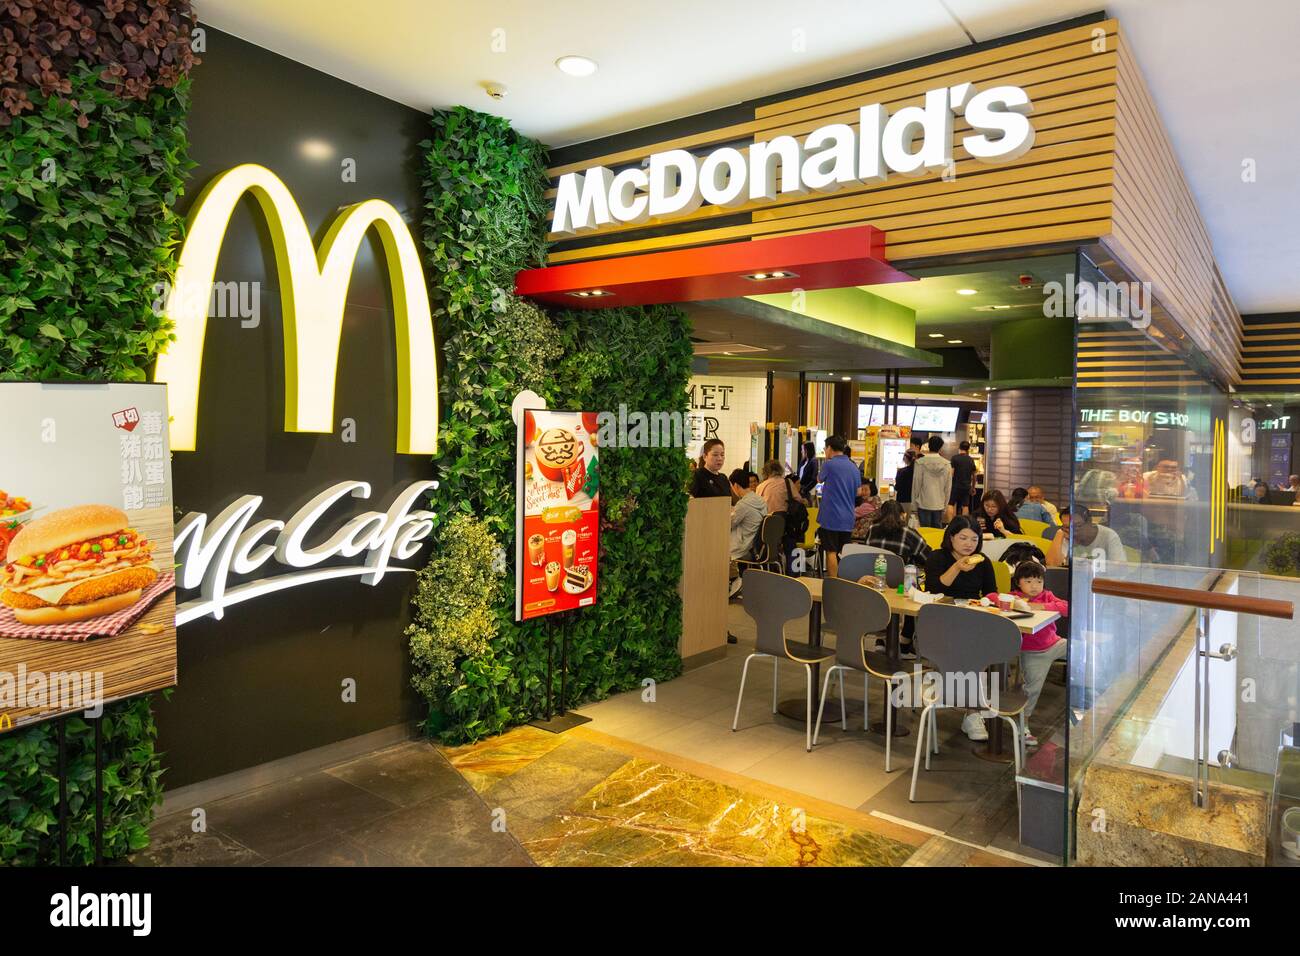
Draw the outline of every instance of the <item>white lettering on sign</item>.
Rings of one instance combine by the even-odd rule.
[[[174,540],[179,588],[200,590],[200,597],[177,607],[177,625],[205,616],[222,619],[226,607],[273,592],[313,582],[354,576],[370,586],[378,583],[388,571],[412,572],[410,568],[389,568],[390,561],[412,558],[432,531],[434,512],[412,509],[418,498],[437,486],[437,481],[417,481],[403,490],[386,512],[367,512],[352,518],[325,540],[311,546],[307,544],[323,514],[344,497],[370,498],[371,486],[365,482],[345,480],[320,493],[285,521],[268,519],[251,523],[264,498],[248,494],[233,502],[210,523],[207,514],[190,512],[177,525]],[[255,574],[273,560],[285,567],[299,569],[298,573],[274,574],[228,588],[229,575]],[[360,566],[315,567],[332,558],[356,558],[366,555]]]
[[[814,129],[802,142],[787,134],[750,145],[747,156],[734,147],[722,147],[702,157],[680,148],[650,155],[646,168],[634,167],[617,173],[602,165],[559,177],[552,231],[560,235],[571,235],[618,223],[636,223],[685,215],[706,203],[725,207],[813,191],[832,192],[852,183],[882,183],[890,172],[911,176],[942,172],[954,163],[954,115],[963,115],[973,130],[960,141],[970,157],[985,163],[1008,163],[1027,153],[1036,137],[1028,116],[1034,108],[1025,90],[1014,86],[998,86],[978,93],[970,82],[926,92],[923,106],[904,106],[891,116],[881,103],[860,107],[858,131],[843,122]]]
[[[1140,409],[1099,409],[1081,408],[1079,419],[1083,422],[1114,422],[1138,424],[1152,424],[1159,427],[1173,427],[1188,428],[1190,423],[1190,417],[1188,413],[1168,411],[1152,411]]]

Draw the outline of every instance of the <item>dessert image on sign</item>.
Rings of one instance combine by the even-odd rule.
[[[570,594],[580,594],[587,590],[594,580],[594,576],[589,568],[584,565],[576,565],[566,569],[564,575],[564,590]]]
[[[152,562],[153,543],[130,526],[125,512],[109,505],[86,505],[59,510],[26,523],[8,544],[6,562],[0,574],[0,601],[10,608],[19,623],[40,626],[76,622],[118,612],[135,604],[160,575]]]

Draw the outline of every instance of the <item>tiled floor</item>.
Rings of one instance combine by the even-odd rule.
[[[753,625],[733,603],[730,625],[741,640],[722,661],[689,671],[679,679],[580,708],[593,722],[558,735],[527,726],[470,746],[440,749],[422,741],[403,743],[338,765],[158,819],[151,830],[152,845],[130,860],[135,865],[421,865],[488,866],[566,865],[995,866],[1055,862],[1019,844],[1012,768],[977,759],[955,713],[940,716],[940,753],[921,777],[917,804],[907,801],[915,737],[897,739],[892,774],[883,772],[883,738],[862,732],[860,710],[845,732],[838,725],[838,698],[832,696],[818,746],[807,753],[802,723],[772,715],[772,664],[766,660],[753,663],[736,733],[731,727],[743,658],[752,650]],[[1064,688],[1048,682],[1033,728],[1046,743],[1063,711]],[[781,671],[781,699],[803,694],[802,672],[786,663]],[[863,692],[860,678],[846,686],[849,699]],[[872,688],[872,716],[880,705],[878,686]]]
[[[509,830],[497,824],[492,813],[467,780],[431,744],[411,741],[323,770],[160,818],[151,829],[151,846],[131,859],[134,865],[366,865],[527,866],[533,863]]]
[[[726,659],[691,670],[678,679],[647,690],[629,692],[579,709],[595,731],[862,812],[902,820],[996,851],[1011,852],[1039,862],[1056,862],[1049,855],[1020,846],[1012,766],[985,762],[972,753],[974,746],[961,731],[959,711],[939,713],[940,754],[932,758],[931,771],[921,771],[916,804],[908,800],[916,736],[895,738],[891,774],[884,771],[884,737],[863,732],[860,707],[844,732],[839,726],[838,691],[832,687],[819,742],[811,753],[806,751],[803,724],[771,713],[773,662],[761,658],[751,663],[737,731],[731,729],[744,658],[753,651],[753,624],[737,603],[731,604],[729,625],[740,642],[727,648]],[[1049,680],[1031,725],[1045,746],[1064,744],[1058,727],[1063,717],[1065,688]],[[802,698],[805,686],[802,668],[782,662],[779,674],[779,699]],[[862,701],[862,678],[846,676],[846,697]],[[882,684],[876,681],[871,688],[871,715],[874,720],[880,715]],[[914,716],[903,719],[914,730]]]

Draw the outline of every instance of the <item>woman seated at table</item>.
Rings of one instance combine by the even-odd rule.
[[[924,564],[932,552],[922,535],[907,524],[907,516],[900,502],[891,499],[883,502],[867,527],[861,541],[865,545],[885,550],[899,555],[905,564]]]
[[[855,523],[851,536],[851,540],[857,542],[863,541],[868,529],[875,518],[880,506],[880,500],[876,483],[869,478],[864,480],[857,493],[856,506],[854,511]]]
[[[988,534],[999,539],[1011,534],[1022,534],[1021,526],[1019,521],[1002,492],[994,489],[984,493],[979,511],[975,515],[981,535]]]
[[[946,527],[940,548],[932,553],[926,563],[926,590],[959,599],[971,599],[978,600],[988,593],[998,591],[997,582],[991,562],[980,552],[982,537],[977,521],[969,516],[957,516]],[[963,719],[962,730],[972,741],[988,740],[987,730],[977,711],[971,709]]]

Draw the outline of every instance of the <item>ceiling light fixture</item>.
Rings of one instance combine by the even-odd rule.
[[[956,344],[962,344],[964,340],[958,339],[948,339],[947,344],[955,345]]]
[[[317,161],[329,160],[334,154],[334,145],[322,139],[310,138],[302,141],[299,146],[299,151],[305,158]]]
[[[851,380],[851,376],[842,376],[841,379],[843,381],[849,381]]]
[[[586,77],[595,73],[599,65],[593,60],[587,57],[578,55],[565,55],[554,61],[557,68],[568,75],[576,77]]]
[[[751,281],[767,281],[793,278],[797,278],[797,274],[787,271],[758,272],[751,274],[745,274],[741,277]]]
[[[590,290],[582,290],[567,293],[571,296],[580,298],[601,297],[612,296],[615,294],[608,291],[596,289]]]
[[[968,296],[977,294],[978,290],[967,288],[955,290],[958,295]]]
[[[921,380],[919,384],[923,385],[927,385],[931,384],[930,380]]]
[[[928,337],[933,338],[942,338],[946,335],[943,333],[929,333]]]
[[[994,305],[993,304],[992,309],[997,310],[1007,310],[1012,308],[1012,305],[1002,304]]]

